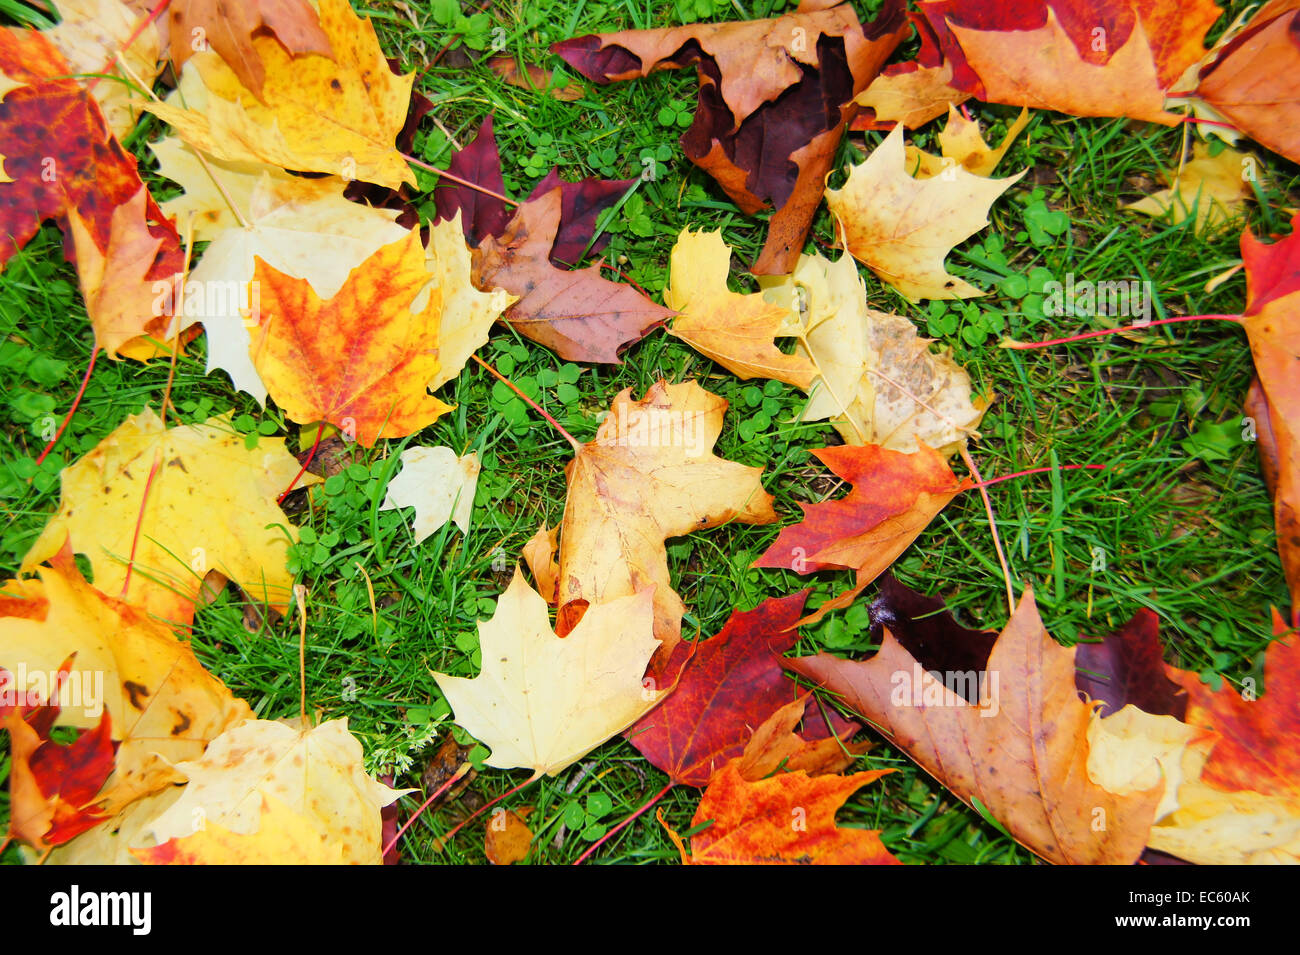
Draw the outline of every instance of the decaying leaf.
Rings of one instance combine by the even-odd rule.
[[[488,68],[501,77],[504,82],[516,88],[544,93],[561,102],[570,102],[580,99],[583,95],[582,86],[572,82],[559,86],[553,86],[554,74],[550,71],[532,64],[521,65],[514,57],[498,56],[490,58],[487,62]]]
[[[746,214],[775,206],[764,250],[752,269],[757,274],[788,274],[802,250],[843,130],[859,109],[853,98],[867,86],[908,30],[900,3],[888,2],[868,25],[862,25],[850,4],[813,1],[780,18],[590,35],[557,43],[551,48],[587,78],[602,84],[696,64],[700,83],[695,121],[681,139],[687,157],[710,174]]]
[[[286,568],[288,546],[297,533],[275,501],[301,468],[287,451],[282,438],[261,438],[251,451],[224,415],[201,424],[167,428],[149,408],[130,417],[93,450],[62,471],[60,507],[22,561],[25,573],[56,554],[66,542],[89,557],[97,590],[125,600],[177,626],[189,626],[205,573],[214,569],[240,586],[247,594],[281,612],[287,608],[293,581]],[[320,478],[304,474],[301,484],[316,483]]]
[[[502,769],[521,767],[532,769],[535,777],[553,776],[626,727],[658,702],[661,694],[641,686],[646,666],[658,645],[653,633],[652,596],[649,587],[632,595],[591,604],[581,622],[562,639],[551,629],[546,602],[531,589],[517,569],[492,618],[478,625],[483,664],[479,677],[468,679],[435,672],[437,683],[454,711],[455,721],[492,750],[485,764]]]
[[[684,605],[670,584],[665,540],[732,521],[759,524],[775,522],[772,499],[759,482],[760,469],[726,461],[710,453],[722,429],[727,402],[692,382],[670,384],[662,380],[651,387],[641,401],[633,401],[629,387],[616,396],[594,439],[584,445],[566,469],[568,491],[560,536],[559,619],[556,632],[566,635],[585,604],[600,605],[654,587],[654,635],[662,642],[655,660],[665,662],[679,641]]]
[[[484,849],[488,860],[494,865],[509,865],[527,858],[534,835],[525,822],[533,807],[524,806],[516,810],[499,809],[493,812],[486,827]]]
[[[472,509],[480,466],[477,454],[471,452],[458,457],[451,448],[416,446],[405,449],[401,455],[402,470],[388,485],[386,497],[380,510],[399,509],[410,505],[415,508],[416,515],[413,527],[416,543],[422,542],[449,521],[453,519],[464,535],[469,533]]]
[[[989,398],[972,398],[970,376],[945,352],[934,354],[908,318],[868,308],[865,285],[847,254],[834,263],[818,255],[804,256],[791,277],[762,279],[767,299],[783,304],[794,313],[802,330],[794,354],[808,358],[818,370],[801,420],[809,421],[830,418],[846,444],[853,445],[875,444],[910,453],[923,444],[939,449],[945,457],[962,450],[991,402]]]
[[[555,605],[557,597],[559,568],[555,558],[558,547],[558,525],[548,529],[544,522],[522,548],[522,556],[532,575],[539,593],[549,605]]]
[[[76,654],[60,694],[59,724],[82,728],[100,727],[101,710],[109,716],[112,738],[118,741],[113,773],[95,804],[105,815],[114,815],[134,799],[162,789],[179,778],[172,764],[199,756],[207,743],[226,729],[253,715],[246,704],[203,669],[190,647],[138,608],[105,596],[88,585],[77,570],[69,551],[55,557],[51,568],[39,568],[41,612],[0,618],[0,666],[14,674],[20,691],[29,691],[60,670],[69,656]]]
[[[988,179],[955,167],[942,176],[917,180],[910,175],[906,163],[902,128],[898,125],[864,162],[854,167],[842,189],[826,191],[827,202],[838,223],[846,250],[909,300],[970,298],[984,294],[966,281],[948,273],[944,260],[952,247],[989,225],[987,211],[997,198],[1024,175],[1024,171],[1006,179]]]
[[[1062,648],[1048,635],[1038,615],[1031,592],[1027,591],[980,671],[932,674],[886,630],[880,650],[867,661],[844,661],[826,654],[790,660],[790,668],[838,694],[845,705],[883,729],[893,742],[936,779],[969,805],[978,800],[1020,843],[1043,858],[1057,863],[1133,863],[1143,851],[1163,786],[1119,797],[1088,778],[1088,728],[1093,708],[1079,699],[1074,683],[1074,651]],[[978,685],[980,705],[973,704],[950,687],[958,682]]]

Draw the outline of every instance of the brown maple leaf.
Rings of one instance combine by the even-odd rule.
[[[1082,702],[1075,688],[1074,649],[1064,649],[1049,636],[1039,617],[1031,592],[1027,591],[980,671],[929,672],[929,661],[915,659],[886,628],[880,651],[866,661],[847,661],[825,654],[791,660],[790,668],[839,695],[843,703],[872,722],[923,769],[968,804],[980,803],[1024,846],[1052,863],[1131,864],[1143,851],[1163,786],[1118,797],[1092,781],[1087,770],[1092,705]],[[977,706],[953,688],[974,683],[979,689]]]
[[[520,298],[503,316],[516,330],[572,361],[619,363],[618,348],[641,338],[675,313],[654,303],[629,286],[604,279],[596,266],[571,271],[558,268],[549,260],[560,222],[562,192],[559,187],[521,205],[502,235],[485,237],[474,253],[475,284],[482,288],[497,286]]]
[[[801,253],[844,129],[859,110],[853,98],[864,90],[908,30],[901,4],[890,0],[864,28],[850,4],[809,0],[792,13],[779,18],[582,36],[553,45],[552,49],[589,79],[602,84],[696,64],[700,83],[695,120],[681,139],[687,157],[711,175],[746,214],[775,206],[764,248],[752,271],[758,274],[788,274]]]

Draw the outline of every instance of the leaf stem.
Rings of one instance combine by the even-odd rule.
[[[386,857],[392,850],[405,832],[426,809],[439,797],[445,793],[457,782],[467,774],[471,767],[470,762],[464,762],[448,780],[439,789],[435,790],[396,833],[387,845],[382,849],[381,858]]]
[[[78,392],[68,412],[56,433],[43,450],[36,460],[37,466],[41,465],[50,452],[57,444],[78,408],[83,397],[95,365],[99,347],[97,343],[92,348],[92,353]]]
[[[1180,316],[1150,321],[1138,326],[1123,326],[1092,331],[1067,337],[1036,342],[1020,342],[1012,340],[1004,340],[999,347],[1010,349],[1023,350],[1041,348],[1115,334],[1136,331],[1150,327],[1181,322],[1219,320],[1240,324],[1243,318],[1239,315],[1213,314],[1206,315]]]
[[[594,843],[572,864],[580,865],[603,844],[653,806],[673,788],[676,782],[670,779],[668,783],[653,797]]]
[[[961,451],[961,455],[968,468],[976,479],[976,485],[982,497],[997,557],[1004,577],[1009,615],[1013,615],[1015,611],[1015,596],[1010,569],[1001,543],[991,499],[987,491],[987,485],[984,481],[974,460],[964,446]]]
[[[316,437],[308,455],[302,464],[301,468],[285,489],[276,499],[277,506],[282,504],[284,500],[293,489],[298,481],[308,469],[319,447],[326,422],[318,422]]]
[[[977,478],[977,483],[970,485],[965,489],[983,489],[1005,481],[1023,476],[1054,471],[1079,470],[1107,470],[1107,466],[1098,464],[1070,464],[1057,467],[1041,467],[1024,470],[1001,476],[985,481],[979,480],[978,472],[972,467],[971,469]],[[969,467],[972,463],[967,461]]]
[[[583,450],[583,445],[564,429],[555,418],[543,409],[530,397],[523,392],[513,383],[501,374],[490,364],[475,355],[471,355],[472,359],[483,367],[520,397],[558,431],[568,442],[577,454]]]
[[[408,162],[420,168],[433,173],[441,177],[501,201],[510,206],[519,207],[521,203],[485,187],[462,178],[446,170],[441,169],[402,152],[402,157]]]

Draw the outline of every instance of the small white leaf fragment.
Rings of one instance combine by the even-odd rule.
[[[450,520],[454,521],[463,533],[468,534],[480,465],[476,454],[471,452],[459,457],[449,448],[416,446],[403,451],[400,458],[402,470],[389,484],[382,510],[413,506],[416,512],[413,528],[417,543],[422,542]]]

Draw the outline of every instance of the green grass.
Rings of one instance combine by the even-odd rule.
[[[1046,276],[1153,282],[1159,315],[1240,312],[1245,298],[1240,272],[1207,295],[1204,283],[1237,262],[1240,222],[1211,236],[1120,211],[1178,156],[1183,129],[1038,113],[997,171],[1033,170],[993,206],[992,225],[949,256],[954,269],[990,294],[970,302],[911,305],[864,270],[871,306],[904,314],[952,349],[981,391],[997,395],[972,451],[985,477],[1056,463],[1105,463],[1108,470],[1040,474],[989,489],[1018,590],[1031,584],[1049,631],[1064,643],[1111,632],[1144,605],[1159,613],[1167,660],[1194,671],[1259,680],[1271,606],[1287,600],[1255,446],[1240,438],[1241,403],[1253,371],[1243,333],[1227,323],[1185,324],[1028,353],[1000,349],[1000,338],[1040,339],[1101,326],[1101,320],[1044,319],[1036,290]],[[473,675],[479,666],[475,622],[490,615],[514,561],[540,522],[556,523],[562,514],[569,447],[548,425],[472,363],[448,389],[458,408],[421,434],[354,453],[342,474],[290,506],[293,519],[316,535],[293,551],[294,567],[312,595],[307,647],[307,705],[323,719],[346,716],[375,773],[397,770],[399,786],[413,786],[452,723],[431,672]],[[414,153],[441,166],[492,111],[511,195],[523,197],[554,163],[565,176],[637,177],[649,155],[659,167],[603,226],[611,241],[606,257],[655,294],[665,285],[669,251],[680,229],[721,229],[740,263],[752,262],[764,238],[764,221],[742,216],[710,180],[684,160],[676,143],[695,97],[693,71],[586,90],[570,104],[506,86],[483,65],[466,65],[455,50],[425,71],[447,40],[492,43],[491,27],[503,27],[506,53],[558,70],[549,43],[585,32],[742,16],[742,3],[537,2],[492,4],[487,23],[462,29],[380,2],[359,8],[375,17],[385,49],[415,71],[442,128],[425,121]],[[0,546],[0,573],[10,576],[58,502],[58,472],[165,389],[167,365],[101,361],[62,444],[40,468],[41,430],[68,409],[90,355],[91,337],[72,268],[61,260],[58,231],[48,225],[0,276],[1,502],[11,520]],[[656,378],[695,379],[732,402],[717,454],[762,468],[786,524],[798,518],[798,503],[842,494],[808,452],[838,441],[829,425],[797,423],[804,396],[783,384],[741,381],[660,331],[631,348],[622,366],[576,367],[500,326],[482,353],[582,440],[594,434],[598,414],[623,387],[639,396]],[[886,846],[907,863],[1031,863],[1033,857],[883,742],[860,760],[860,767],[899,770],[855,794],[838,816],[842,825],[882,829]],[[535,863],[571,863],[603,829],[641,806],[667,779],[618,739],[570,768],[507,799],[505,806],[531,805]],[[689,610],[684,630],[714,634],[732,611],[812,585],[815,603],[849,586],[849,574],[798,575],[748,569],[779,529],[732,525],[669,542],[672,577]],[[944,598],[966,625],[998,627],[1006,620],[1004,588],[982,502],[973,492],[956,498],[894,568],[905,584]],[[235,592],[198,612],[193,643],[202,662],[265,718],[293,716],[299,708],[297,622],[281,620],[250,633]],[[469,537],[450,527],[415,546],[408,512],[378,511],[401,447],[414,442],[479,450],[483,465]],[[457,799],[423,815],[401,845],[407,862],[483,863],[482,816],[439,852],[433,842],[472,809],[523,781],[527,773],[487,770]],[[201,339],[178,366],[173,398],[187,423],[233,408],[242,429],[297,437],[279,411],[235,394],[222,374],[205,378]],[[1264,179],[1247,221],[1258,234],[1285,228],[1281,207],[1295,204],[1297,167],[1259,149]],[[601,863],[674,862],[678,853],[650,812],[597,851]],[[800,651],[866,652],[862,604],[807,630]],[[673,829],[688,831],[699,794],[679,786],[659,804]],[[971,103],[994,141],[1017,110]],[[150,119],[132,141],[137,155],[162,129]],[[833,244],[824,207],[812,238],[825,251]],[[851,135],[840,159],[858,162],[864,137]],[[782,3],[743,3],[743,12],[758,17]],[[423,800],[416,793],[403,801],[404,814]],[[735,288],[754,288],[737,268]],[[937,123],[916,138],[931,145]],[[379,611],[371,614],[367,574]]]

